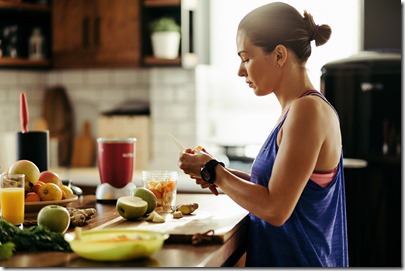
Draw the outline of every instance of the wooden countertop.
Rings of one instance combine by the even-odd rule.
[[[211,216],[207,216],[198,223],[204,222],[200,230],[205,231],[206,226],[211,226],[223,240],[223,242],[210,242],[194,245],[189,242],[176,242],[180,239],[168,239],[160,250],[147,259],[117,262],[100,262],[87,260],[78,256],[74,253],[54,252],[24,253],[17,253],[9,260],[0,262],[0,266],[7,267],[119,267],[211,267],[234,266],[245,251],[246,237],[247,212],[231,200],[228,196],[221,194],[217,196],[210,194],[181,194],[177,194],[177,203],[184,203],[196,202],[200,206],[196,211],[196,218],[201,215],[211,213]],[[136,228],[136,224],[132,224],[120,217],[115,208],[115,204],[98,203],[93,195],[86,195],[81,197],[75,202],[70,207],[79,208],[96,208],[97,213],[83,229],[108,228],[127,226]],[[170,224],[167,220],[163,225],[177,237],[179,229],[170,228]],[[193,234],[191,229],[186,230],[186,226],[182,225],[186,232]],[[190,221],[190,225],[197,220]],[[198,225],[194,223],[194,228]]]

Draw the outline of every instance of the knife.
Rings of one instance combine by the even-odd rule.
[[[178,139],[171,134],[169,132],[168,135],[172,140],[176,146],[177,146],[180,151],[184,151],[186,149]],[[210,185],[209,188],[213,194],[218,195],[218,192],[215,185]]]
[[[20,95],[20,119],[21,131],[24,133],[28,132],[28,117],[29,119],[28,112],[28,108],[26,96],[25,92],[22,92]]]

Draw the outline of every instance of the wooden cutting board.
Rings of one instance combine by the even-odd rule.
[[[73,107],[68,96],[66,89],[62,86],[56,86],[47,89],[43,95],[41,117],[46,121],[50,134],[50,138],[57,138],[58,142],[58,162],[59,166],[69,166],[71,161],[71,153],[73,145],[74,133],[74,120]]]
[[[227,196],[223,194],[216,196],[213,195],[209,202],[203,201],[201,196],[195,194],[191,195],[186,195],[180,194],[177,204],[199,203],[199,208],[191,214],[178,219],[174,218],[171,213],[160,213],[167,220],[163,223],[155,223],[144,220],[132,221],[128,221],[120,216],[110,221],[95,228],[95,229],[112,228],[121,228],[141,230],[148,230],[169,233],[168,243],[191,243],[195,240],[200,238],[203,243],[225,243],[236,231],[240,225],[246,225],[246,221],[248,212],[232,201],[228,199],[224,200]]]
[[[85,121],[82,126],[81,133],[75,138],[74,143],[72,155],[71,166],[74,167],[90,167],[94,166],[95,152],[95,141],[91,134],[90,123],[87,121]]]

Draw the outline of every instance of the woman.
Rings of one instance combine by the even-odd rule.
[[[311,40],[318,46],[323,44],[330,38],[331,30],[328,25],[316,25],[311,15],[305,11],[303,16],[294,8],[284,3],[277,2],[262,6],[248,13],[239,24],[236,41],[238,54],[241,59],[238,75],[246,78],[246,82],[258,97],[275,93],[282,108],[282,113],[275,127],[263,145],[251,168],[251,175],[226,168],[205,151],[187,149],[179,156],[179,167],[204,188],[216,185],[238,204],[249,211],[248,244],[246,258],[246,266],[299,266],[348,267],[346,215],[341,137],[338,115],[333,108],[319,92],[315,90],[307,75],[305,64],[311,53]]]

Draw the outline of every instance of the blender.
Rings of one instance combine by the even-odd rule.
[[[119,197],[132,195],[132,193],[136,186],[132,181],[133,172],[135,165],[135,148],[136,138],[97,138],[97,160],[100,178],[100,183],[97,187],[96,192],[96,200],[100,202],[115,202]]]

